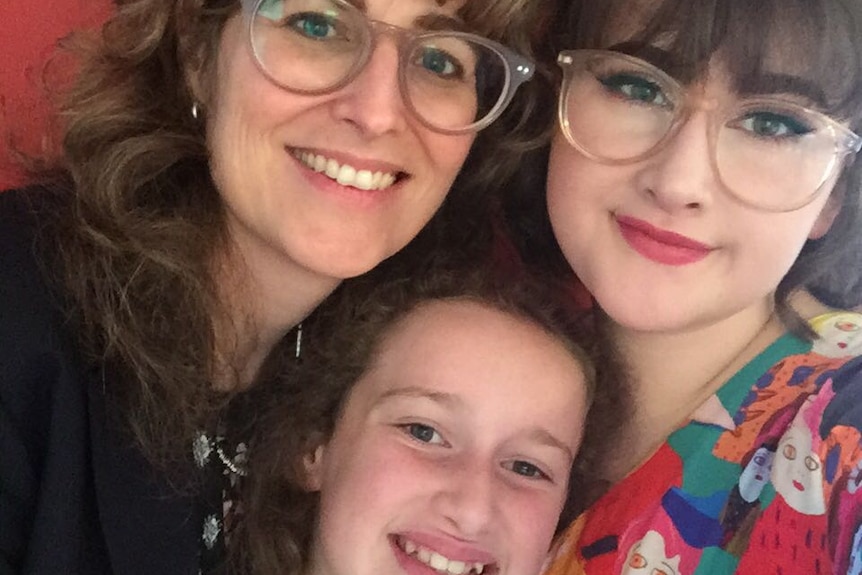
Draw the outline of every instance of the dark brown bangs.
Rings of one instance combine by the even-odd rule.
[[[667,54],[666,61],[656,62],[684,84],[704,74],[712,57],[718,54],[734,80],[739,93],[788,92],[794,94],[805,91],[812,104],[838,119],[856,120],[862,116],[862,82],[859,55],[862,51],[862,39],[859,28],[862,17],[862,3],[852,0],[580,0],[573,2],[567,17],[557,22],[556,49],[621,47],[626,52],[637,51],[639,47],[657,47]]]
[[[812,106],[839,120],[854,121],[862,116],[862,82],[859,57],[862,49],[857,27],[862,15],[862,4],[835,0],[759,0],[755,2],[734,0],[720,3],[725,11],[726,30],[714,39],[722,60],[735,82],[737,91],[742,94],[773,93],[805,96]]]

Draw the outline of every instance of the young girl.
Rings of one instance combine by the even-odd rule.
[[[859,148],[862,113],[862,3],[839,0],[743,1],[619,1],[571,3],[558,61],[564,73],[559,102],[560,124],[550,150],[546,202],[553,232],[567,262],[595,299],[597,319],[625,359],[634,384],[634,417],[621,421],[623,440],[606,454],[600,472],[617,484],[567,529],[547,572],[553,574],[794,574],[859,573],[862,562],[862,513],[860,429],[862,425],[862,316],[829,308],[858,305],[862,255]]]
[[[322,320],[342,325],[335,339],[310,351],[297,372],[279,376],[270,400],[274,408],[263,415],[252,447],[244,529],[238,531],[248,564],[240,572],[321,574],[424,573],[533,575],[539,572],[565,503],[573,459],[581,444],[584,419],[594,388],[592,367],[547,297],[526,283],[502,287],[474,279],[433,274],[412,284],[389,284],[362,298],[346,298],[338,310]]]

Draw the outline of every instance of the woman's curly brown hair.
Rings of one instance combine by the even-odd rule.
[[[84,353],[94,363],[106,366],[105,383],[111,401],[151,461],[166,468],[185,459],[195,431],[211,424],[229,398],[212,390],[213,370],[219,360],[231,364],[230,350],[218,349],[229,315],[220,297],[214,263],[229,246],[222,203],[210,175],[204,125],[189,114],[194,100],[189,84],[190,75],[200,74],[204,93],[216,83],[213,74],[220,35],[226,21],[241,10],[238,0],[120,0],[113,16],[95,38],[82,37],[70,45],[80,62],[80,70],[61,109],[64,126],[61,160],[42,176],[52,181],[57,201],[54,220],[45,226],[42,243],[49,258],[45,267],[60,269],[58,282],[72,312],[72,319]],[[428,236],[443,241],[449,230],[458,232],[448,245],[462,249],[469,229],[486,218],[486,195],[504,171],[513,169],[516,151],[539,132],[539,123],[530,121],[543,92],[540,80],[521,90],[499,125],[480,136],[461,179],[432,224],[442,231]],[[470,1],[463,11],[467,24],[529,55],[530,34],[546,11],[544,0]],[[504,140],[499,130],[512,132]]]

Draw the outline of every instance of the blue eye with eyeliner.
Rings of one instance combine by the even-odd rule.
[[[672,104],[660,86],[647,78],[631,73],[619,73],[596,78],[608,91],[623,98],[634,102],[663,107],[668,107]]]
[[[757,137],[782,139],[805,135],[813,131],[811,127],[790,115],[777,112],[764,111],[760,112],[752,112],[746,115],[737,122],[738,126],[742,129],[750,132]]]

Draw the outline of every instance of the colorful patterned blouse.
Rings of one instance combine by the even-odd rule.
[[[840,311],[818,317],[810,323],[822,337],[812,344],[786,334],[733,376],[688,423],[679,429],[642,465],[614,487],[565,531],[549,559],[545,575],[789,575],[862,574],[862,450],[860,446],[862,411],[862,315]]]

